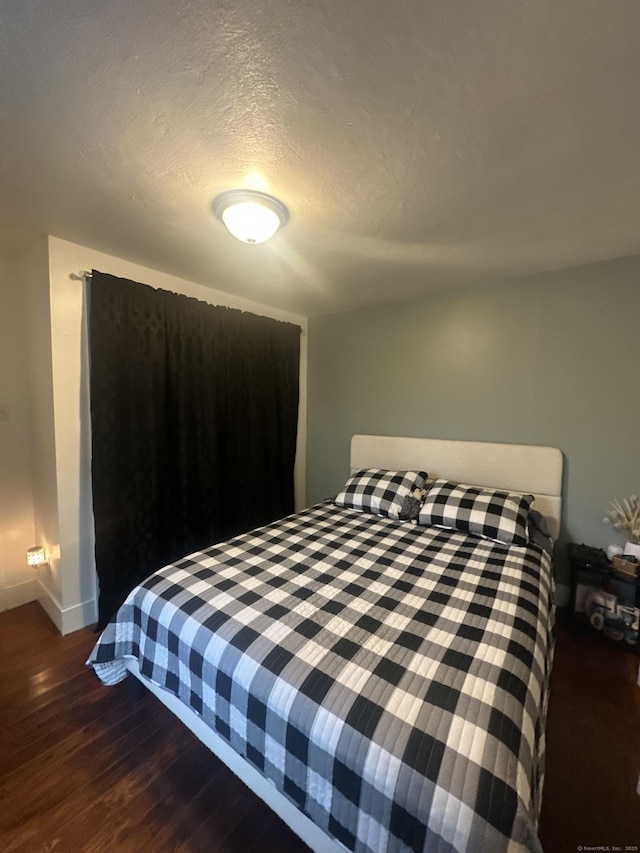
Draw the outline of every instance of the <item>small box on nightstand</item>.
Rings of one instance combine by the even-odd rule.
[[[637,558],[629,555],[621,555],[619,556],[614,556],[611,561],[614,571],[621,575],[626,579],[634,582],[640,573],[640,562],[638,562]]]

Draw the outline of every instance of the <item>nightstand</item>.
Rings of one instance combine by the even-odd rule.
[[[571,589],[569,607],[571,621],[576,625],[582,623],[595,633],[598,633],[591,625],[583,606],[586,590],[593,589],[602,590],[606,587],[611,589],[611,594],[615,596],[614,609],[609,609],[610,601],[602,609],[592,622],[605,630],[600,632],[606,635],[612,634],[612,626],[617,617],[621,619],[621,608],[640,608],[640,576],[634,580],[620,575],[613,568],[604,551],[589,546],[570,543],[568,547],[568,555],[571,572]],[[634,643],[622,642],[640,651],[640,637]],[[631,618],[627,609],[626,614]]]

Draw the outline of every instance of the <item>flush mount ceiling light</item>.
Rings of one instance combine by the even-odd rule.
[[[233,236],[246,243],[255,244],[265,242],[283,225],[287,222],[289,214],[285,205],[276,198],[263,192],[251,190],[229,190],[219,194],[213,201],[213,209],[216,216],[222,221]]]

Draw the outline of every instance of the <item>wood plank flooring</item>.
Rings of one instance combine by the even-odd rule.
[[[97,638],[88,628],[62,638],[36,603],[0,614],[0,852],[73,853],[80,851],[132,851],[200,853],[277,851],[300,853],[308,848],[150,694],[138,703],[131,700],[125,683],[106,689],[83,664]]]
[[[569,629],[571,623],[566,619],[557,626],[557,641],[551,680],[551,691],[547,733],[547,765],[540,825],[540,837],[546,853],[594,849],[613,850],[640,850],[640,688],[637,684],[640,655],[628,646],[608,640],[591,629]]]
[[[36,603],[0,614],[0,852],[75,853],[86,851],[170,853],[304,853],[306,846],[151,695],[137,703],[132,701],[124,684],[106,689],[83,664],[97,638],[88,628],[62,638]],[[635,793],[640,767],[640,689],[635,685],[639,657],[623,648],[558,628],[548,731],[547,773],[540,832],[546,853],[577,850],[579,846],[640,844],[640,797]]]

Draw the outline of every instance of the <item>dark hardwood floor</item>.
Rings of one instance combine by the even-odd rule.
[[[87,629],[62,638],[36,603],[0,614],[0,851],[75,853],[79,851],[134,851],[199,853],[300,853],[308,849],[152,696],[133,703],[124,684],[104,688],[83,664],[97,637]],[[549,714],[547,772],[540,831],[545,853],[579,850],[579,846],[640,845],[640,798],[636,792],[640,770],[640,687],[636,687],[639,657],[627,649],[602,642],[600,638],[574,634],[559,625]]]
[[[560,616],[558,621],[547,730],[547,760],[540,826],[540,837],[546,853],[594,849],[613,850],[640,850],[640,687],[638,683],[640,655],[627,645],[608,640],[590,628],[572,629],[569,618]]]

